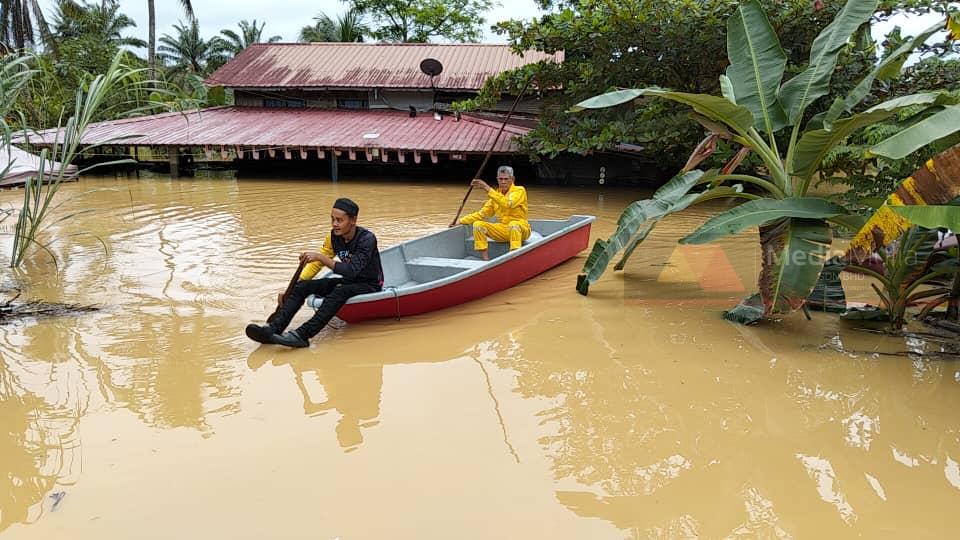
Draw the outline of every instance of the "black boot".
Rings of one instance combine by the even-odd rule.
[[[270,343],[296,348],[304,348],[309,347],[309,341],[305,340],[294,330],[285,332],[282,335],[272,334]]]
[[[248,324],[245,330],[247,337],[257,342],[266,344],[267,343],[272,343],[271,339],[275,334],[274,330],[269,325],[264,325]]]

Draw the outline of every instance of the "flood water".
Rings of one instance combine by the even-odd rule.
[[[22,298],[98,305],[100,312],[0,326],[0,535],[10,539],[197,538],[433,539],[502,538],[940,538],[956,536],[960,491],[960,362],[879,354],[912,349],[917,343],[855,330],[822,313],[746,328],[722,321],[720,313],[754,290],[758,257],[754,230],[709,246],[679,247],[675,241],[724,205],[695,209],[663,221],[622,273],[610,270],[585,298],[573,291],[582,256],[503,293],[441,312],[327,329],[306,350],[254,344],[242,335],[245,324],[263,319],[296,266],[297,252],[316,248],[329,226],[329,206],[340,195],[360,202],[360,223],[376,232],[382,248],[437,230],[448,224],[465,191],[462,186],[404,182],[119,179],[87,179],[64,188],[61,199],[101,188],[63,209],[98,208],[52,228],[55,234],[88,233],[54,242],[57,268],[41,253],[16,278],[5,270],[2,285],[24,287]],[[528,187],[533,218],[596,214],[592,238],[606,237],[635,191],[536,186]],[[0,204],[16,204],[23,192],[3,192]],[[2,235],[0,260],[7,266],[10,238]]]

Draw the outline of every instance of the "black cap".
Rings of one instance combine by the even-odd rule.
[[[359,210],[359,206],[355,202],[348,198],[339,198],[333,203],[333,208],[341,210],[347,214],[348,216],[355,217],[358,215]]]

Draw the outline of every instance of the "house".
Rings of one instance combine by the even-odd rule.
[[[162,161],[170,164],[172,175],[191,162],[225,162],[238,167],[272,164],[271,168],[282,165],[320,166],[335,180],[342,165],[384,165],[409,167],[426,167],[480,159],[489,149],[500,156],[513,156],[518,151],[514,138],[527,132],[525,127],[512,123],[501,130],[501,120],[449,112],[453,102],[475,96],[489,77],[534,62],[563,62],[563,52],[550,55],[532,51],[519,56],[503,44],[439,44],[297,43],[293,44],[253,44],[206,79],[207,85],[223,87],[233,98],[233,105],[102,122],[89,126],[82,143],[100,146],[99,153],[131,155],[141,161]],[[537,112],[540,103],[535,95],[518,103],[516,117],[529,117]],[[508,97],[497,109],[508,109],[513,100]]]

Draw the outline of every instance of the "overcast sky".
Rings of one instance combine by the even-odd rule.
[[[192,4],[199,21],[202,35],[207,38],[217,35],[220,30],[228,28],[236,29],[237,23],[242,20],[266,22],[264,37],[279,35],[286,41],[296,41],[301,27],[314,23],[312,18],[322,11],[333,17],[345,10],[345,4],[339,0],[275,0],[266,2],[249,0],[192,0]],[[488,30],[492,22],[514,18],[528,18],[537,16],[539,12],[532,0],[507,0],[508,7],[499,6],[490,11],[485,24],[486,35],[485,42],[506,41]],[[156,0],[158,37],[165,33],[173,34],[172,25],[186,18],[177,0]],[[121,11],[135,20],[138,26],[128,34],[147,40],[147,0],[120,0]],[[46,13],[51,13],[54,2],[50,0],[40,0]]]
[[[192,4],[199,20],[202,35],[207,38],[217,35],[220,30],[228,28],[235,29],[240,19],[266,21],[264,38],[275,35],[281,35],[284,41],[296,41],[300,28],[314,22],[311,18],[322,11],[334,17],[345,9],[345,4],[339,0],[275,0],[266,2],[249,0],[193,0]],[[503,38],[489,31],[489,26],[495,22],[513,18],[527,19],[538,16],[539,12],[533,0],[500,0],[500,5],[489,12],[484,25],[487,42],[504,42]],[[173,34],[172,25],[185,17],[178,1],[174,0],[156,0],[158,24],[157,35]],[[136,21],[137,27],[129,31],[129,35],[147,40],[147,0],[120,0],[121,10]],[[923,17],[898,17],[891,21],[874,27],[874,36],[880,38],[897,23],[903,28],[905,34],[914,34],[936,22],[936,16]],[[53,0],[40,0],[48,15],[52,10]]]

